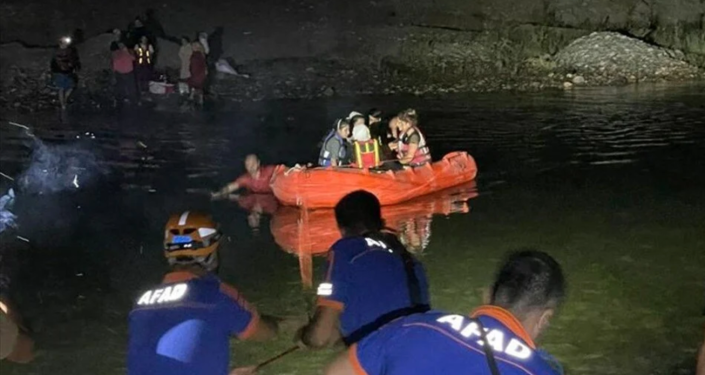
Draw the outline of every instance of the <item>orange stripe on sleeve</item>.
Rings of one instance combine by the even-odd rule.
[[[526,331],[520,322],[508,311],[500,307],[492,305],[485,305],[479,307],[472,312],[471,317],[475,318],[484,315],[489,316],[498,320],[515,334],[527,343],[532,349],[536,349],[536,345],[530,335]]]
[[[348,351],[348,358],[350,363],[354,370],[355,374],[360,375],[368,375],[368,374],[364,369],[360,363],[357,354],[357,344],[353,344]]]
[[[242,340],[246,340],[249,338],[258,330],[259,326],[261,320],[259,314],[255,312],[252,313],[252,318],[245,329],[244,328],[243,332],[238,335],[238,338]]]
[[[331,308],[335,310],[342,311],[344,310],[344,304],[341,302],[328,299],[321,297],[320,296],[317,300],[317,306],[327,307]]]

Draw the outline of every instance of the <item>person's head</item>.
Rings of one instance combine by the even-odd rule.
[[[173,268],[199,266],[206,270],[211,271],[216,270],[218,263],[217,251],[222,235],[217,225],[210,216],[202,213],[186,211],[182,213],[172,215],[166,225],[164,235],[164,255]]]
[[[343,237],[357,236],[369,232],[380,232],[384,227],[384,220],[382,219],[380,202],[374,194],[363,190],[357,190],[346,195],[335,205],[335,215],[338,228]]]
[[[194,52],[204,52],[205,50],[203,46],[200,42],[196,41],[192,43],[192,48]]]
[[[402,130],[406,130],[413,126],[417,126],[418,122],[418,117],[416,111],[413,109],[406,109],[398,114],[397,116],[399,128]]]
[[[365,117],[363,115],[359,114],[353,116],[348,119],[349,122],[351,127],[355,127],[357,125],[366,125]]]
[[[134,26],[137,27],[141,27],[143,26],[143,22],[141,18],[142,17],[138,17],[140,16],[136,17],[133,23]]]
[[[121,37],[122,33],[120,29],[116,28],[112,30],[112,33],[115,38],[118,39]]]
[[[352,138],[354,141],[365,142],[369,141],[371,138],[371,136],[369,128],[363,123],[353,127],[352,130]]]
[[[119,50],[127,50],[127,48],[126,44],[122,42],[118,42],[117,45]]]
[[[181,45],[184,46],[190,44],[191,42],[188,36],[182,36],[180,40],[181,40]]]
[[[140,36],[140,43],[143,45],[148,45],[149,41],[147,37],[146,36],[142,36],[141,38]]]
[[[490,295],[490,304],[501,307],[511,312],[522,324],[531,337],[535,339],[548,327],[550,319],[558,307],[562,304],[565,294],[566,284],[562,270],[557,261],[545,252],[533,250],[522,250],[509,254],[497,273]]]
[[[338,135],[343,138],[348,138],[350,134],[350,123],[345,119],[339,119],[337,120],[336,121],[335,128]]]
[[[59,41],[59,47],[63,49],[68,48],[72,41],[71,37],[67,36],[63,36]]]
[[[245,167],[247,171],[249,174],[254,175],[259,171],[260,167],[260,162],[259,158],[255,155],[254,154],[250,154],[246,156],[245,161]]]
[[[381,122],[382,118],[382,111],[376,108],[373,108],[368,112],[367,117],[368,125],[376,124],[377,123]]]

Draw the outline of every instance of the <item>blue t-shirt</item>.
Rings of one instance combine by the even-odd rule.
[[[382,241],[364,237],[351,237],[341,239],[334,244],[329,252],[327,269],[325,280],[318,288],[318,305],[330,307],[341,310],[340,325],[341,332],[346,342],[351,343],[373,330],[378,323],[386,318],[413,306],[408,277],[404,260],[398,252],[390,250],[390,246]],[[413,271],[418,281],[418,304],[429,306],[429,298],[427,278],[421,264],[414,259]]]
[[[167,275],[162,284],[143,293],[139,298],[129,316],[129,341],[127,365],[129,375],[191,375],[195,374],[212,375],[228,375],[230,339],[233,334],[244,340],[254,332],[259,321],[259,315],[233,288],[223,283],[213,275],[198,277],[188,272],[176,272]]]
[[[431,311],[423,314],[416,314],[398,319],[365,338],[350,348],[349,358],[358,375],[490,375],[491,371],[481,343],[479,327],[474,320],[466,316],[450,314],[438,311]],[[487,339],[493,351],[499,372],[503,375],[560,375],[561,371],[536,349],[534,343],[521,326],[507,311],[491,306],[489,315],[482,313],[477,317],[486,331]],[[492,310],[500,312],[495,314]]]

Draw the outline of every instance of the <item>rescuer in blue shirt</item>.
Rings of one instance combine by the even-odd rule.
[[[422,266],[404,247],[394,234],[385,231],[379,200],[371,193],[360,190],[346,195],[335,207],[336,221],[343,238],[333,245],[329,253],[325,280],[318,288],[318,305],[312,321],[299,332],[301,345],[313,348],[330,346],[342,340],[349,346],[385,324],[399,317],[429,310],[428,282]]]
[[[164,252],[172,271],[166,275],[162,282],[139,295],[129,318],[128,375],[228,375],[231,336],[236,336],[240,339],[263,340],[273,337],[277,330],[277,324],[269,318],[262,316],[231,286],[224,283],[211,273],[218,266],[217,249],[222,235],[210,217],[199,213],[186,212],[171,217],[166,225],[164,241]]]
[[[478,307],[470,316],[434,311],[411,315],[394,321],[363,339],[334,361],[326,371],[326,375],[451,375],[479,375],[484,374],[501,375],[557,375],[563,373],[559,365],[545,352],[538,350],[534,341],[547,327],[552,316],[564,298],[565,281],[559,264],[546,253],[534,251],[523,251],[511,254],[500,269],[492,288],[490,305]]]

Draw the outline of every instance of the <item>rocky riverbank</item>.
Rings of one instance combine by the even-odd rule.
[[[352,51],[370,51],[367,56],[343,51],[332,55],[249,60],[237,64],[238,71],[247,75],[234,76],[217,73],[211,90],[213,99],[221,101],[254,101],[283,98],[310,98],[319,96],[410,93],[415,94],[439,94],[453,92],[511,90],[568,89],[578,86],[610,85],[659,81],[690,81],[704,78],[703,70],[687,62],[685,54],[679,51],[658,47],[617,33],[574,31],[574,40],[562,40],[555,54],[541,53],[542,49],[524,41],[510,39],[487,32],[471,32],[418,27],[398,27],[381,29],[369,29],[358,34],[346,35]],[[0,107],[21,112],[33,112],[57,107],[56,98],[50,86],[47,68],[53,50],[42,48],[28,48],[16,43],[0,45],[0,68],[2,72],[0,91]],[[109,45],[111,36],[104,33],[77,46],[83,65],[74,106],[99,109],[112,103]],[[167,40],[160,40],[159,70],[173,74],[178,66],[176,54],[178,46]],[[152,96],[149,100],[168,102],[163,96]]]

